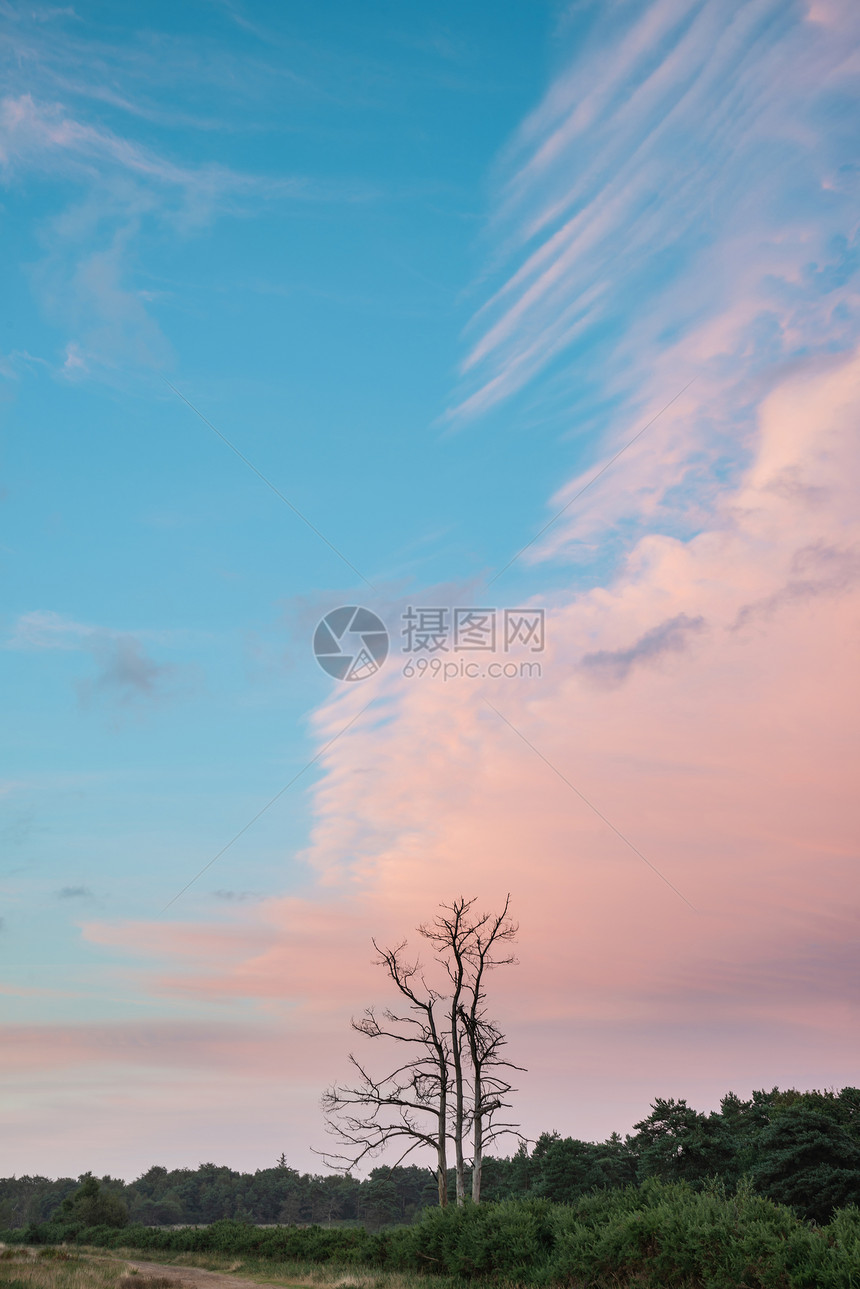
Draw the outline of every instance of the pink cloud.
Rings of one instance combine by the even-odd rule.
[[[433,686],[382,672],[373,709],[324,755],[304,895],[239,906],[223,924],[88,924],[88,940],[144,955],[149,986],[176,999],[249,1001],[272,1024],[276,1015],[321,1081],[303,1093],[308,1125],[317,1125],[316,1093],[339,1072],[351,1045],[348,1016],[387,997],[369,940],[398,941],[452,894],[475,894],[492,907],[510,890],[521,926],[518,967],[501,972],[492,987],[522,1075],[524,1122],[534,1132],[553,1126],[584,1136],[630,1126],[657,1093],[713,1104],[718,1092],[780,1083],[831,1084],[856,1080],[857,856],[857,653],[860,631],[857,409],[860,405],[860,356],[795,371],[760,403],[756,455],[734,489],[723,492],[709,528],[687,542],[653,533],[640,541],[613,583],[552,604],[542,680]],[[317,713],[319,741],[328,740],[369,697],[364,689],[339,693]],[[696,908],[692,911],[562,780],[560,774],[613,823]],[[560,773],[556,774],[486,705],[487,698]],[[621,659],[610,683],[594,657]]]
[[[593,377],[595,335],[624,315],[625,341],[606,361],[615,398],[631,389],[667,399],[686,379],[678,370],[676,346],[666,338],[755,300],[763,324],[774,287],[798,288],[811,265],[821,266],[854,222],[852,202],[817,199],[824,190],[843,198],[850,160],[820,127],[820,95],[855,92],[858,33],[857,7],[829,2],[790,13],[776,0],[757,5],[661,0],[623,18],[608,3],[586,34],[579,30],[571,55],[505,155],[495,224],[506,269],[471,324],[475,337],[462,367],[463,383],[449,415],[459,420],[482,414],[522,390],[566,350],[569,386],[576,398]],[[784,336],[786,347],[820,344],[823,328],[807,315],[801,336]],[[649,379],[665,356],[671,373],[652,391]],[[652,262],[666,262],[666,272],[659,279],[643,270]],[[687,266],[675,279],[671,264],[678,256]],[[579,311],[583,328],[571,328],[566,320]],[[760,335],[752,327],[747,337],[753,346]],[[811,292],[801,292],[808,311]]]
[[[39,1104],[54,1098],[46,1121],[71,1150],[67,1106],[97,1126],[98,1159],[108,1158],[116,1130],[135,1159],[180,1127],[186,1148],[217,1110],[259,1154],[280,1078],[290,1091],[283,1120],[298,1159],[321,1132],[317,1096],[345,1068],[350,1015],[387,996],[369,940],[400,941],[442,901],[463,892],[496,907],[509,890],[521,925],[519,966],[499,973],[492,990],[514,1059],[530,1068],[521,1081],[524,1128],[598,1136],[630,1126],[657,1093],[708,1105],[729,1088],[857,1082],[857,656],[860,640],[859,357],[847,353],[857,306],[848,285],[810,299],[803,274],[830,227],[762,218],[760,185],[751,183],[724,239],[655,307],[635,317],[620,346],[642,414],[635,427],[613,426],[615,445],[696,374],[692,388],[534,550],[535,561],[600,547],[615,524],[631,518],[647,528],[608,584],[552,595],[543,678],[516,682],[409,683],[392,669],[323,705],[314,727],[322,746],[374,695],[374,707],[323,755],[303,891],[235,908],[219,922],[88,922],[88,943],[137,956],[138,978],[152,1005],[206,1010],[207,1023],[152,1022],[16,1029],[6,1058],[14,1075],[21,1168]],[[652,181],[646,150],[632,152],[637,169],[595,195],[500,291],[473,357],[483,372],[467,406],[475,411],[508,394],[569,339],[581,309],[618,281],[616,256],[626,214]],[[532,185],[605,109],[594,83],[579,105],[570,75],[562,76],[524,135],[536,159],[517,173],[530,201],[523,228],[533,232],[568,209],[577,188],[532,194]],[[756,129],[800,131],[799,117],[779,121],[788,82],[778,77],[763,96]],[[840,36],[825,31],[801,77],[807,87],[822,62],[832,84],[842,73]],[[609,68],[620,84],[654,33],[637,28]],[[694,167],[663,219],[700,217]],[[831,3],[810,7],[810,23],[844,22],[846,11]],[[778,336],[777,357],[757,361],[760,326]],[[652,6],[654,21],[666,25],[686,8],[681,2]],[[645,216],[632,230],[638,250],[654,245]],[[680,343],[664,346],[662,331],[692,318]],[[132,1103],[143,1108],[136,1138],[122,1125]],[[577,493],[588,474],[559,490],[556,508]],[[674,59],[659,70],[676,83],[684,71]],[[617,833],[622,833],[660,872],[656,874]],[[811,174],[820,164],[806,138]]]
[[[324,1031],[298,1040],[285,1026],[259,1023],[229,1024],[145,1019],[100,1025],[6,1026],[0,1061],[4,1090],[0,1120],[5,1172],[75,1177],[87,1169],[132,1179],[156,1162],[181,1168],[212,1160],[248,1170],[272,1166],[284,1148],[301,1167],[321,1172],[320,1160],[310,1149],[326,1144],[315,1102],[340,1054]]]

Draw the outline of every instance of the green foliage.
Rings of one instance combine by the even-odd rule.
[[[431,1171],[423,1167],[377,1168],[366,1181],[344,1175],[304,1175],[287,1166],[283,1156],[276,1167],[247,1174],[208,1162],[194,1169],[171,1170],[155,1165],[131,1184],[105,1177],[100,1186],[125,1202],[133,1224],[161,1226],[208,1223],[233,1218],[264,1224],[285,1223],[341,1223],[362,1221],[374,1226],[411,1220],[421,1208],[436,1201],[436,1184]],[[59,1208],[85,1180],[34,1178],[0,1178],[0,1227],[20,1227],[59,1219]]]
[[[562,1138],[556,1133],[543,1135],[538,1140],[531,1155],[532,1173],[530,1190],[533,1195],[559,1203],[569,1203],[598,1187],[619,1186],[635,1181],[637,1173],[637,1158],[633,1149],[616,1134],[605,1143],[591,1143],[569,1138]]]
[[[468,1281],[536,1286],[566,1285],[584,1289],[796,1289],[856,1289],[860,1284],[860,1209],[851,1206],[838,1211],[829,1225],[818,1229],[800,1220],[793,1211],[756,1193],[747,1181],[733,1191],[716,1181],[700,1187],[651,1179],[640,1185],[593,1192],[566,1206],[536,1199],[429,1209],[412,1225],[370,1233],[364,1228],[340,1229],[281,1227],[268,1230],[232,1220],[220,1220],[207,1228],[170,1230],[141,1227],[80,1229],[74,1237],[78,1244],[166,1252],[211,1252],[283,1262],[326,1263],[345,1268],[360,1266],[396,1271],[425,1271]],[[53,1228],[40,1230],[43,1245]]]
[[[777,1201],[794,1207],[800,1215],[816,1222],[826,1222],[837,1207],[860,1203],[860,1148],[841,1124],[820,1111],[798,1102],[781,1111],[760,1134],[758,1140],[759,1159],[750,1170],[751,1179],[762,1193]]]
[[[615,1134],[599,1144],[545,1132],[529,1150],[524,1143],[513,1157],[484,1159],[482,1196],[488,1201],[530,1199],[575,1205],[594,1191],[650,1181],[683,1182],[700,1191],[716,1176],[732,1189],[747,1175],[759,1193],[793,1208],[798,1216],[821,1223],[836,1209],[860,1201],[860,1088],[837,1091],[755,1090],[747,1101],[729,1092],[716,1113],[705,1114],[688,1106],[686,1100],[659,1099],[627,1138]],[[247,1223],[340,1226],[359,1223],[382,1236],[392,1224],[408,1224],[437,1203],[436,1182],[431,1168],[380,1166],[363,1181],[350,1176],[299,1174],[281,1154],[275,1167],[244,1174],[209,1162],[191,1170],[154,1166],[132,1183],[111,1179],[0,1178],[0,1227],[45,1229],[45,1222],[76,1226],[119,1221],[122,1204],[135,1227],[193,1226],[233,1220]],[[84,1183],[96,1188],[108,1208],[88,1207],[96,1198],[80,1195]],[[449,1198],[453,1198],[453,1169],[449,1176]]]
[[[693,1183],[703,1182],[707,1177],[716,1176],[736,1180],[739,1174],[737,1145],[730,1128],[720,1114],[706,1115],[689,1108],[685,1100],[665,1100],[658,1098],[654,1103],[651,1115],[635,1125],[636,1135],[630,1139],[631,1151],[638,1158],[638,1178],[657,1177],[667,1181],[683,1180]]]
[[[44,1222],[67,1195],[76,1189],[78,1182],[70,1177],[52,1181],[45,1177],[25,1175],[19,1178],[0,1179],[0,1227],[21,1227],[33,1222]]]
[[[363,1227],[325,1229],[318,1226],[266,1228],[231,1219],[222,1219],[208,1226],[173,1229],[131,1225],[121,1228],[105,1225],[86,1227],[47,1223],[17,1231],[0,1232],[0,1240],[7,1242],[47,1245],[67,1242],[96,1247],[173,1253],[190,1252],[211,1252],[295,1261],[349,1263],[368,1260],[364,1255],[374,1239]]]
[[[540,1199],[476,1205],[469,1203],[460,1208],[429,1210],[412,1231],[412,1241],[402,1245],[398,1253],[412,1268],[438,1271],[465,1278],[501,1274],[527,1283],[532,1268],[546,1262],[553,1245],[552,1204]]]
[[[82,1175],[80,1188],[63,1200],[52,1220],[74,1227],[97,1227],[102,1226],[120,1228],[126,1225],[129,1219],[128,1208],[121,1196],[107,1186],[103,1186],[91,1173]]]

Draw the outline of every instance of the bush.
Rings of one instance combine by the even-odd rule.
[[[761,1196],[745,1183],[732,1193],[717,1180],[695,1188],[688,1183],[651,1180],[639,1186],[593,1192],[566,1206],[535,1198],[426,1210],[415,1224],[371,1233],[363,1228],[282,1227],[266,1229],[233,1219],[215,1222],[208,1228],[171,1230],[134,1225],[69,1228],[50,1224],[13,1233],[15,1239],[48,1246],[67,1239],[80,1245],[172,1252],[213,1252],[272,1260],[423,1271],[485,1283],[512,1282],[522,1286],[576,1285],[578,1289],[770,1289],[858,1289],[860,1285],[860,1209],[852,1206],[837,1211],[829,1225],[817,1229],[799,1219],[791,1209]]]
[[[519,1280],[527,1280],[532,1269],[546,1262],[553,1246],[552,1206],[549,1201],[537,1199],[475,1205],[469,1202],[460,1208],[427,1210],[395,1248],[399,1262],[420,1270],[438,1272],[467,1278],[500,1274]]]
[[[100,1185],[99,1181],[90,1174],[85,1174],[80,1187],[71,1195],[66,1197],[52,1216],[52,1221],[61,1223],[70,1227],[124,1227],[128,1222],[128,1210],[124,1201],[116,1194]]]
[[[825,1115],[802,1105],[786,1108],[760,1134],[757,1144],[757,1159],[750,1172],[757,1189],[777,1202],[791,1205],[800,1216],[819,1223],[827,1222],[836,1208],[860,1201],[860,1149],[845,1128]]]

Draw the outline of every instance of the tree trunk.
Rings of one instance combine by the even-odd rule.
[[[439,1155],[437,1169],[437,1176],[438,1198],[440,1207],[447,1207],[448,1199],[447,1164],[444,1147],[439,1149]]]
[[[440,1098],[437,1143],[437,1181],[439,1204],[441,1208],[448,1205],[447,1148],[447,1094],[445,1088],[445,1079],[447,1075],[443,1059],[442,1066],[443,1077]]]
[[[455,1151],[456,1203],[461,1207],[465,1202],[465,1167],[463,1145],[463,1138],[465,1118],[465,1101],[462,1050],[461,1008],[460,1003],[463,986],[465,966],[463,952],[471,931],[463,925],[463,919],[467,906],[463,900],[454,902],[452,909],[452,919],[446,923],[447,939],[446,947],[453,954],[454,966],[448,965],[448,970],[453,986],[450,1007],[450,1029],[451,1057],[454,1069],[454,1098],[453,1135]]]
[[[456,1204],[461,1207],[465,1201],[465,1168],[463,1146],[464,1117],[464,1100],[462,1059],[459,1046],[460,1036],[455,1024],[452,1021],[452,1042],[456,1043],[453,1056],[455,1073],[455,1096],[454,1129],[456,1187]]]
[[[480,1202],[483,1154],[483,1117],[481,1111],[481,1102],[482,1094],[480,1073],[477,1069],[475,1073],[474,1102],[473,1144],[472,1187],[472,1199],[475,1204]]]

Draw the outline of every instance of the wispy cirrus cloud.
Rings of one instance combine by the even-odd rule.
[[[176,356],[163,328],[158,302],[177,298],[163,271],[154,270],[153,250],[167,242],[205,236],[220,217],[254,218],[263,210],[363,202],[378,195],[374,185],[354,178],[266,168],[256,171],[223,159],[227,149],[195,147],[201,134],[289,130],[290,112],[274,112],[261,94],[261,86],[285,102],[318,94],[314,79],[261,59],[259,49],[237,51],[214,31],[206,37],[136,28],[133,39],[123,39],[122,24],[94,23],[62,7],[42,11],[4,3],[0,31],[0,70],[6,92],[0,101],[0,177],[10,195],[27,194],[34,176],[41,182],[38,219],[27,218],[42,246],[41,258],[29,260],[28,273],[44,315],[65,334],[54,352],[33,358],[20,352],[0,361],[0,375],[14,378],[32,370],[33,361],[44,363],[55,377],[73,381],[100,380],[117,385],[171,366]],[[216,105],[215,116],[198,110],[201,96]],[[218,111],[229,100],[231,110]]]
[[[53,364],[56,374],[66,379],[117,378],[121,369],[161,370],[173,362],[172,349],[154,314],[151,292],[141,285],[137,252],[141,239],[154,229],[174,237],[188,238],[224,214],[247,215],[261,203],[341,200],[344,193],[306,178],[246,174],[219,163],[182,164],[160,151],[117,133],[103,124],[79,119],[61,102],[39,100],[29,92],[0,100],[0,170],[8,187],[14,188],[33,174],[76,187],[79,196],[71,205],[65,192],[58,212],[42,222],[45,256],[31,269],[31,279],[50,318],[70,332],[61,362]],[[7,376],[21,373],[40,360],[18,354],[0,367]]]
[[[575,53],[520,130],[501,166],[499,205],[493,235],[497,248],[495,288],[473,319],[453,420],[469,419],[509,403],[570,433],[588,428],[596,445],[593,463],[561,487],[549,503],[556,511],[645,423],[691,380],[692,386],[524,558],[533,563],[549,557],[591,559],[599,549],[627,550],[649,528],[689,535],[703,525],[726,480],[737,477],[754,448],[755,405],[780,372],[852,348],[860,335],[856,206],[860,183],[850,129],[834,126],[833,103],[844,105],[846,122],[857,107],[856,67],[860,20],[856,7],[838,0],[825,8],[776,0],[638,0],[634,4],[611,1],[570,11]]]
[[[181,165],[157,151],[118,134],[108,128],[75,119],[61,102],[40,102],[28,93],[0,100],[0,162],[10,178],[37,168],[54,174],[64,171],[70,176],[82,180],[106,179],[112,171],[176,196],[170,211],[177,224],[188,226],[229,208],[238,213],[242,198],[327,200],[336,192],[305,177],[276,177],[239,172],[220,164]],[[133,195],[127,192],[128,205],[155,206],[155,202],[139,190]]]
[[[97,628],[80,623],[52,611],[37,610],[21,615],[15,622],[5,644],[6,649],[76,649],[80,647],[80,642],[90,637]]]
[[[689,269],[708,262],[714,243],[730,241],[737,268],[719,292],[725,301],[749,266],[749,251],[759,253],[769,220],[781,221],[781,242],[809,241],[811,208],[790,210],[789,191],[799,181],[814,202],[816,186],[847,196],[855,181],[838,152],[846,139],[813,137],[810,119],[827,93],[850,92],[852,61],[846,50],[860,37],[860,19],[850,5],[834,5],[839,21],[820,25],[807,7],[773,0],[732,0],[727,4],[681,0],[621,5],[588,6],[590,31],[578,34],[575,56],[521,130],[509,154],[499,222],[510,256],[524,249],[525,258],[476,315],[473,326],[480,333],[463,364],[464,372],[485,371],[486,376],[461,409],[477,411],[516,391],[568,343],[569,325],[577,313],[603,324],[626,310],[631,297],[640,299],[639,314],[659,308],[652,330],[666,325],[678,296],[660,302],[680,280],[690,303],[673,321],[687,327],[704,300]],[[780,262],[757,260],[757,284]],[[819,246],[834,229],[818,223],[813,235]],[[624,35],[616,39],[623,10]]]

